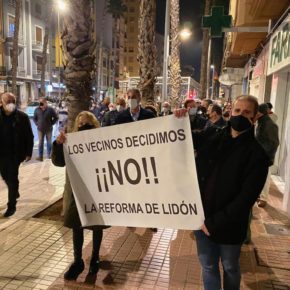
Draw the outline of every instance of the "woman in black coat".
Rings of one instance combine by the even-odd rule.
[[[84,239],[84,230],[81,223],[70,184],[68,184],[65,189],[65,194],[68,195],[68,205],[64,214],[64,225],[72,229],[73,235],[73,239],[74,261],[64,275],[65,280],[76,280],[79,275],[84,269],[84,262],[82,258],[82,250]],[[95,226],[89,227],[93,232],[93,239],[92,254],[90,263],[89,274],[96,275],[99,269],[99,254],[103,233],[104,226]],[[73,132],[84,130],[99,128],[100,124],[96,118],[91,112],[83,111],[76,118]],[[52,153],[52,161],[55,166],[65,166],[65,163],[63,149],[63,143],[67,140],[65,135],[62,131],[53,144]]]

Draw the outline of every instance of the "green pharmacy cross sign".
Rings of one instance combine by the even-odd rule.
[[[209,28],[210,30],[210,35],[212,38],[215,37],[222,37],[223,28],[227,28],[231,27],[232,17],[229,15],[224,15],[224,7],[222,6],[213,6],[211,10],[211,15],[209,16],[203,16],[202,21],[202,26],[205,28]]]

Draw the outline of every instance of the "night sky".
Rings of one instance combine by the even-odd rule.
[[[187,65],[192,66],[195,68],[194,78],[199,81],[200,67],[201,55],[202,39],[201,20],[203,8],[203,1],[184,0],[180,0],[180,23],[181,27],[185,26],[185,25],[191,29],[193,33],[192,36],[181,44],[181,66]],[[157,0],[157,22],[156,29],[159,34],[164,34],[165,13],[166,1],[164,0]]]

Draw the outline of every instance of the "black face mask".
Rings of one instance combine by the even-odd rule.
[[[231,116],[230,121],[231,126],[235,131],[242,132],[251,128],[252,127],[252,123],[245,117],[241,115],[237,115],[239,116]]]
[[[89,130],[89,129],[93,129],[96,127],[93,125],[89,124],[85,124],[78,128],[78,131]]]

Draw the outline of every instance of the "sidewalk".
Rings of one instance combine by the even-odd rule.
[[[159,229],[156,234],[147,229],[137,228],[113,227],[104,231],[104,237],[101,249],[101,268],[94,284],[89,284],[90,281],[85,282],[91,249],[91,232],[86,230],[84,247],[85,271],[81,274],[76,282],[64,282],[63,274],[73,258],[72,249],[71,232],[60,223],[30,217],[61,197],[64,178],[64,169],[54,167],[49,160],[37,163],[28,163],[22,166],[20,170],[21,197],[19,201],[16,214],[10,219],[0,219],[0,289],[114,289],[202,289],[201,272],[196,252],[196,245],[191,235],[190,231],[166,229]],[[282,195],[272,182],[269,205],[263,209],[255,207],[252,228],[252,244],[243,247],[241,258],[242,280],[241,289],[255,289],[259,290],[274,289],[284,290],[289,289],[290,281],[290,246],[289,229],[290,221],[281,210]],[[7,191],[0,180],[0,211],[4,212],[7,200]]]

